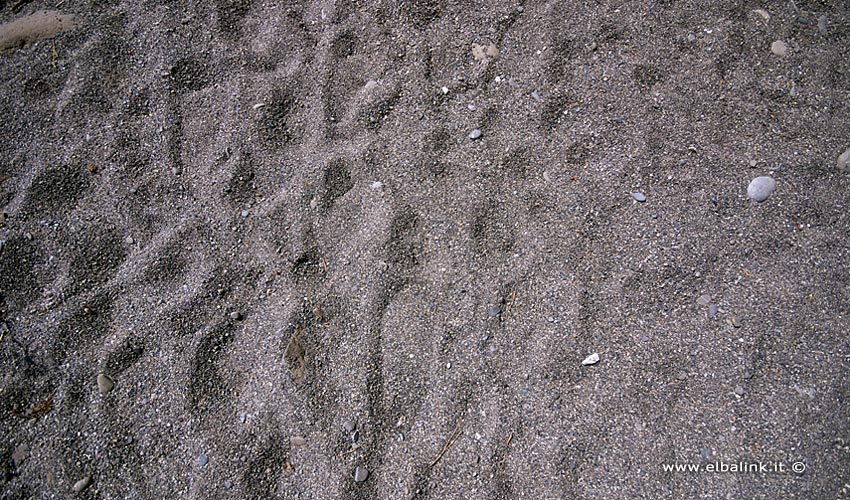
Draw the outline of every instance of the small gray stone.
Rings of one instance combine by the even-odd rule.
[[[291,437],[290,438],[290,444],[294,447],[298,447],[305,446],[307,442],[305,438],[301,436],[293,436]]]
[[[209,460],[207,456],[202,454],[202,455],[199,456],[197,460],[198,465],[203,466],[207,465]]]
[[[761,16],[764,21],[769,21],[771,16],[768,12],[762,9],[756,9],[752,11],[760,16]]]
[[[352,421],[345,421],[343,425],[344,430],[349,433],[353,432],[356,428],[356,424]]]
[[[837,160],[836,165],[840,172],[844,173],[850,169],[850,149],[848,149],[839,156]]]
[[[133,236],[128,236],[125,238],[125,242],[127,245],[131,245],[134,244],[134,239],[131,237]]]
[[[468,136],[471,140],[475,140],[480,138],[482,136],[482,132],[480,129],[476,128],[471,131]]]
[[[232,481],[228,480],[226,480],[225,482],[224,480],[223,487],[226,489],[230,489],[234,486],[233,485]]]
[[[524,11],[524,7],[520,5],[519,7],[518,5],[516,9],[518,13],[522,13]]]
[[[354,473],[354,480],[357,482],[362,482],[366,481],[369,475],[368,470],[360,466],[357,466]]]
[[[182,174],[182,168],[177,166],[175,166],[171,168],[171,170],[172,174],[178,176]]]
[[[708,308],[708,315],[711,319],[715,318],[719,310],[718,306],[715,304],[711,304]]]
[[[700,456],[703,458],[710,458],[713,453],[711,448],[705,447],[707,448],[702,448],[700,451]]]
[[[677,379],[681,381],[683,381],[687,379],[688,378],[688,374],[684,372],[679,372],[676,376]]]
[[[827,34],[828,26],[827,28],[828,19],[826,15],[822,15],[819,17],[818,24],[818,28],[821,33],[821,34],[825,35]]]
[[[241,312],[237,311],[234,311],[230,313],[230,318],[234,320],[240,320],[242,319],[242,315]]]
[[[22,443],[16,447],[12,454],[12,460],[16,468],[20,466],[23,462],[29,455],[29,447],[26,443]]]
[[[765,201],[776,189],[776,183],[774,179],[768,176],[760,176],[752,180],[749,185],[747,191],[748,197],[754,201],[759,202]]]
[[[87,476],[77,482],[73,486],[73,491],[77,493],[81,492],[91,485],[92,480],[91,476]]]
[[[745,394],[745,390],[741,385],[737,385],[734,390],[734,393],[739,396],[743,396]]]
[[[736,316],[732,316],[729,321],[732,327],[733,326],[735,328],[739,328],[742,326],[740,322]]]
[[[488,317],[492,318],[498,316],[502,311],[502,306],[500,305],[496,305],[491,307],[488,309]]]
[[[637,201],[642,203],[646,201],[646,196],[641,192],[632,192],[632,197]]]
[[[772,43],[771,47],[771,51],[776,55],[781,56],[785,56],[787,53],[787,46],[782,40],[777,40]]]
[[[112,379],[108,376],[102,373],[97,376],[97,385],[100,393],[104,395],[110,392],[114,387],[114,383]]]
[[[697,298],[696,303],[701,306],[705,306],[709,305],[711,300],[711,296],[706,294],[704,294]]]
[[[241,217],[246,218],[248,217],[250,213],[249,210],[246,209],[241,211]]]
[[[641,335],[640,340],[643,342],[649,342],[650,338],[648,335],[644,334],[645,335]]]

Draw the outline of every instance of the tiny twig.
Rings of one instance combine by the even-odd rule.
[[[352,448],[348,450],[337,455],[339,457],[337,458],[342,458],[354,452],[358,448]]]
[[[24,5],[25,5],[31,1],[32,0],[17,0],[13,5],[12,3],[11,9],[13,13],[18,13]]]
[[[442,449],[438,454],[433,460],[430,465],[431,468],[438,462],[449,449],[456,440],[460,433],[460,428],[461,422],[458,422],[457,426],[447,440]]]
[[[511,430],[505,444],[505,448],[504,453],[502,456],[501,461],[503,462],[507,459],[508,453],[508,449],[513,437],[513,433]]]

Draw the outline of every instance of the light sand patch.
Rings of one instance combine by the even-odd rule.
[[[60,33],[75,29],[78,25],[75,15],[67,14],[62,14],[58,11],[42,10],[0,26],[0,53],[40,40],[50,38]]]

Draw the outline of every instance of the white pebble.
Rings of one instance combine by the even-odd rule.
[[[81,492],[85,489],[90,485],[92,480],[91,476],[86,476],[86,477],[76,482],[73,486],[73,491],[77,493]]]
[[[597,353],[593,353],[586,358],[582,361],[582,365],[588,366],[589,365],[593,365],[599,362],[600,358],[599,354]]]
[[[752,180],[748,187],[747,192],[748,197],[754,201],[759,202],[765,201],[776,189],[776,183],[773,178],[766,176],[761,176]]]

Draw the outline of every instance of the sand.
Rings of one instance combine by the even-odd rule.
[[[76,17],[77,28],[0,54],[0,244],[0,497],[9,498],[300,498],[310,499],[837,498],[850,494],[850,321],[850,177],[835,165],[850,146],[849,8],[842,2],[627,1],[506,3],[392,2],[140,2],[99,0],[87,3],[32,3],[13,15],[10,2],[1,2],[0,24],[49,8]],[[777,188],[761,203],[747,199],[747,186],[758,176],[772,176]]]

